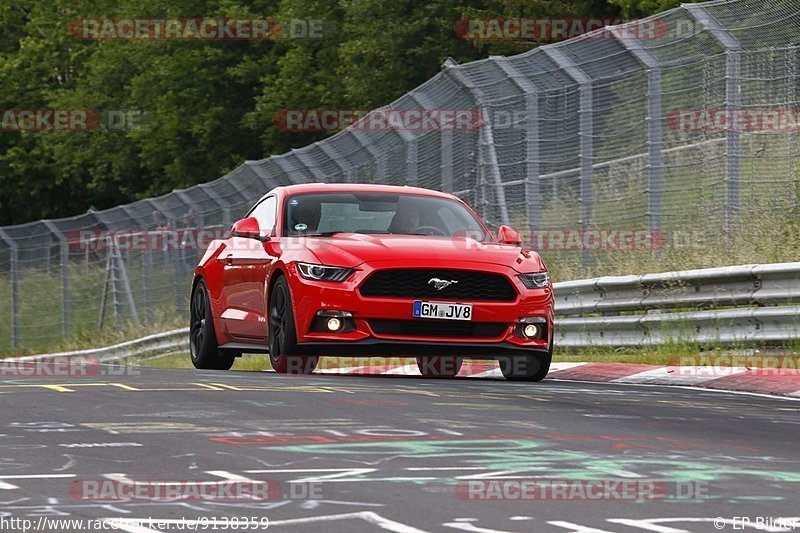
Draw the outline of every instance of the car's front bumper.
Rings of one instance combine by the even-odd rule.
[[[372,338],[368,338],[359,341],[331,342],[308,342],[300,345],[300,355],[319,355],[349,357],[390,356],[457,356],[481,359],[495,359],[506,356],[539,354],[544,355],[548,352],[545,348],[526,347],[505,342],[471,343],[458,342],[402,341]]]
[[[553,333],[553,297],[551,288],[527,290],[519,280],[514,269],[498,265],[465,261],[457,265],[383,261],[362,265],[344,282],[315,282],[304,279],[291,267],[289,273],[299,348],[303,353],[311,355],[458,355],[485,358],[530,352],[544,352],[551,346]],[[440,322],[445,330],[448,321],[412,318],[413,298],[368,298],[361,295],[358,288],[374,270],[393,268],[443,268],[496,273],[505,276],[518,292],[514,301],[458,301],[458,303],[472,304],[472,324],[506,324],[501,330],[489,337],[442,335],[405,335],[377,333],[369,321],[380,320]],[[319,311],[345,311],[351,314],[353,327],[350,331],[339,333],[312,331],[312,324]],[[544,334],[541,338],[527,339],[515,333],[516,326],[522,318],[537,317],[544,321]]]

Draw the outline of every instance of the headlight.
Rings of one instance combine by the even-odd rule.
[[[312,280],[320,281],[343,282],[353,271],[354,269],[313,264],[297,262],[298,271],[302,277]]]
[[[550,280],[548,272],[545,272],[522,274],[518,276],[526,288],[531,289],[548,287],[550,284]]]

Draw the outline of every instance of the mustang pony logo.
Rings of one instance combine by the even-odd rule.
[[[438,278],[434,277],[429,280],[428,284],[433,286],[438,292],[450,286],[459,282],[456,280],[445,280]]]

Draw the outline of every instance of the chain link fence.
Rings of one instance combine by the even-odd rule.
[[[800,201],[798,99],[800,87],[800,0],[737,0],[689,4],[650,18],[600,30],[512,57],[494,57],[460,66],[449,58],[439,74],[386,107],[392,110],[478,110],[484,118],[482,127],[469,129],[348,128],[323,141],[280,155],[246,163],[215,181],[109,209],[67,218],[0,228],[0,350],[43,349],[65,338],[131,322],[151,324],[185,311],[193,267],[210,238],[223,234],[260,196],[273,187],[306,182],[366,182],[413,185],[454,192],[476,208],[491,225],[512,224],[557,268],[574,263],[579,273],[610,274],[616,259],[638,251],[653,264],[694,253],[723,255],[733,247],[750,247],[756,256],[764,246],[754,228],[767,232],[796,218]],[[763,262],[792,259],[788,257],[765,257]],[[763,255],[784,252],[768,248]]]

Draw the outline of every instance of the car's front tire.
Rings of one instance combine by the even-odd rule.
[[[421,356],[416,358],[417,365],[423,377],[448,378],[455,377],[460,371],[462,364],[462,359],[458,357],[448,356],[439,356],[435,357],[429,356]]]
[[[270,294],[269,303],[269,356],[273,368],[277,373],[290,374],[311,374],[317,366],[318,357],[310,356],[298,356],[298,345],[291,298],[286,278],[281,276],[275,283]]]
[[[510,381],[524,381],[535,382],[543,380],[549,372],[550,365],[552,361],[552,343],[548,351],[527,355],[505,356],[499,359],[501,372],[506,379]]]
[[[230,370],[235,360],[235,355],[220,352],[215,332],[208,291],[204,282],[201,278],[196,284],[192,293],[190,305],[190,354],[193,365],[199,369]]]

